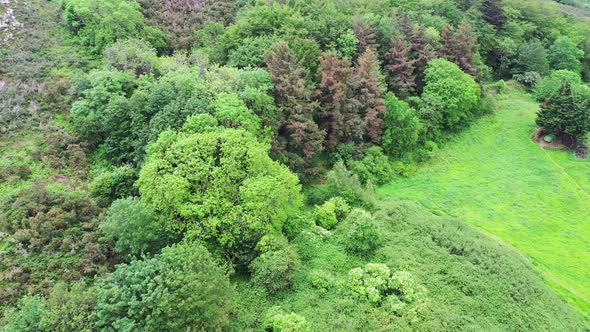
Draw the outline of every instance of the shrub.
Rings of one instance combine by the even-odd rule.
[[[91,317],[96,305],[96,296],[94,288],[88,288],[82,283],[74,283],[70,285],[64,282],[58,282],[52,289],[46,303],[49,310],[47,317],[48,321],[48,330],[53,331],[71,331],[90,332],[96,330]]]
[[[584,51],[578,48],[575,43],[566,36],[559,36],[550,48],[548,56],[550,63],[552,69],[559,70],[569,70],[578,73],[580,73],[582,69],[582,65],[579,59],[584,55]]]
[[[129,258],[139,258],[145,254],[153,253],[160,249],[166,241],[165,235],[152,212],[145,208],[138,199],[129,197],[125,199],[120,199],[113,202],[109,209],[105,222],[99,226],[104,233],[106,238],[115,242],[115,251]]]
[[[25,296],[19,301],[16,309],[10,310],[5,313],[8,323],[4,325],[2,331],[9,332],[35,332],[47,330],[48,326],[47,316],[48,312],[43,298],[36,296]]]
[[[108,244],[100,240],[101,234],[97,229],[102,211],[92,199],[88,197],[87,193],[70,189],[60,184],[48,184],[36,181],[30,188],[26,188],[2,200],[3,208],[0,212],[0,228],[5,235],[3,250],[4,254],[0,256],[0,264],[3,268],[3,280],[9,285],[0,301],[5,301],[27,289],[37,292],[45,291],[49,280],[79,280],[86,276],[90,276],[103,271],[111,255]]]
[[[342,161],[338,161],[334,166],[327,174],[327,178],[325,183],[317,185],[308,192],[308,201],[311,203],[320,204],[333,197],[340,196],[351,206],[363,206],[368,208],[372,208],[375,202],[374,190],[370,186],[365,187],[362,185],[357,175],[348,170]]]
[[[363,159],[349,162],[351,170],[357,174],[363,183],[372,183],[377,185],[381,185],[391,180],[393,174],[393,170],[390,162],[387,156],[383,154],[381,147],[373,146],[365,151]]]
[[[119,40],[123,40],[130,37],[138,37],[143,36],[152,43],[153,47],[160,48],[164,45],[164,38],[162,33],[158,30],[145,26],[143,17],[141,13],[139,4],[135,1],[106,0],[98,2],[91,0],[67,0],[65,3],[64,20],[66,26],[71,33],[75,41],[81,45],[88,48],[88,51],[95,54],[100,54],[105,47]]]
[[[363,268],[361,267],[355,268],[349,271],[349,286],[351,290],[370,302],[378,305],[391,289],[390,287],[391,271],[385,264],[369,263]]]
[[[366,255],[371,253],[380,245],[381,241],[377,223],[372,214],[362,209],[354,208],[349,214],[342,226],[340,226],[339,231],[342,243],[348,251],[355,254]]]
[[[530,72],[526,72],[522,74],[517,74],[513,75],[513,79],[514,79],[518,82],[526,87],[530,88],[534,86],[541,79],[541,75],[537,72],[532,71]]]
[[[213,131],[220,129],[219,122],[216,118],[209,114],[194,114],[196,115],[189,116],[183,126],[181,131],[188,133],[203,133]]]
[[[132,261],[128,264],[119,265],[116,271],[97,281],[97,302],[95,316],[97,328],[107,330],[167,330],[172,331],[183,330],[189,327],[195,330],[222,330],[228,327],[234,304],[234,289],[230,283],[225,271],[215,263],[208,251],[202,246],[192,243],[182,243],[163,249],[161,254],[149,259]]]
[[[111,171],[107,171],[102,173],[95,178],[94,179],[90,186],[90,194],[94,197],[100,198],[103,204],[108,206],[113,201],[117,199],[130,196],[134,194],[133,184],[137,177],[135,170],[130,166],[127,165],[115,168]]]
[[[550,97],[537,113],[536,123],[550,133],[552,133],[561,138],[563,142],[569,145],[575,145],[584,139],[587,133],[590,132],[590,89],[584,86],[574,87],[570,82],[562,81],[558,92]]]
[[[214,117],[218,120],[221,125],[227,128],[242,128],[255,135],[259,135],[261,130],[260,118],[249,109],[236,93],[231,94],[223,93],[218,95],[214,101],[210,104],[210,108]]]
[[[343,220],[347,215],[350,210],[350,207],[344,199],[340,197],[333,197],[328,200],[320,206],[316,206],[314,211],[314,215],[315,223],[320,226],[327,229],[331,229],[335,227],[337,223]]]
[[[375,305],[381,304],[383,300],[391,296],[397,297],[403,303],[410,304],[425,300],[427,289],[415,280],[412,274],[406,271],[399,271],[392,274],[390,270],[385,264],[369,263],[363,268],[354,268],[349,273],[349,283],[351,290]]]
[[[507,88],[506,82],[503,80],[499,80],[494,84],[496,91],[497,94],[503,94],[506,90],[506,86]]]
[[[271,294],[290,288],[293,282],[295,275],[301,264],[298,254],[290,245],[277,250],[271,250],[264,252],[250,263],[249,268],[252,274],[252,280],[254,284],[264,287]]]
[[[305,318],[292,312],[293,313],[287,314],[283,313],[280,308],[274,307],[267,312],[266,317],[263,324],[265,328],[270,331],[277,332],[301,332],[308,331],[308,329]]]

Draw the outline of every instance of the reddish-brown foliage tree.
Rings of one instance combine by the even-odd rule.
[[[412,55],[411,58],[415,60],[415,66],[414,73],[416,76],[416,91],[421,92],[424,85],[424,72],[430,60],[436,58],[436,53],[423,27],[419,27],[414,30],[410,36],[411,42],[411,51]]]
[[[380,83],[379,61],[376,54],[372,49],[368,49],[365,53],[361,55],[357,62],[353,76],[354,88],[354,95],[360,106],[356,112],[348,112],[345,117],[346,122],[350,128],[350,137],[354,142],[361,143],[367,140],[374,144],[379,144],[383,130],[383,122],[382,117],[386,110],[383,99],[381,97],[384,90]]]
[[[320,128],[326,131],[326,135],[325,146],[328,150],[333,151],[341,139],[344,122],[344,113],[350,98],[351,92],[351,80],[353,72],[350,62],[347,58],[338,56],[333,53],[327,53],[321,58],[320,63],[321,68],[320,75],[321,79],[320,86],[316,93],[321,106],[318,119]]]
[[[476,44],[476,39],[467,24],[461,24],[458,29],[454,29],[448,25],[444,27],[441,32],[441,37],[442,45],[438,54],[455,63],[464,71],[472,75],[476,74],[477,70],[474,64],[474,57],[477,51]]]
[[[197,36],[195,32],[201,28],[205,23],[212,22],[221,22],[225,24],[230,24],[238,7],[238,2],[230,0],[139,0],[142,6],[142,10],[148,24],[159,28],[167,35],[168,45],[172,50],[179,49],[190,49],[197,40]]]
[[[282,156],[292,169],[298,172],[302,172],[311,166],[311,159],[316,153],[321,151],[325,134],[314,121],[314,114],[318,107],[318,103],[312,100],[312,91],[307,80],[308,71],[299,65],[286,42],[281,42],[274,45],[270,51],[266,53],[266,63],[271,73],[273,82],[275,85],[274,96],[280,115],[279,133],[273,144],[274,152]]]
[[[361,17],[356,17],[353,25],[354,33],[358,40],[357,53],[359,56],[364,53],[368,48],[372,49],[376,51],[378,47],[378,29],[372,23]]]
[[[388,68],[388,81],[390,88],[394,91],[396,95],[403,98],[408,96],[415,91],[416,83],[416,76],[414,73],[415,65],[417,61],[416,59],[411,59],[411,46],[400,37],[396,37],[391,40],[390,50],[384,54],[387,70]]]

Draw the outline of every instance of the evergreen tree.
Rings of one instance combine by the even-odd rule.
[[[363,142],[363,140],[368,140],[375,145],[380,142],[383,130],[383,115],[386,111],[384,101],[380,96],[384,91],[380,81],[379,62],[376,54],[373,50],[369,49],[358,59],[354,74],[354,83],[355,99],[357,99],[360,107],[356,113],[348,113],[348,119],[344,119],[351,125],[351,139],[356,142]]]
[[[416,75],[416,91],[421,92],[424,86],[424,72],[429,62],[436,57],[436,53],[423,27],[420,27],[411,32],[411,57],[415,62],[414,74]]]
[[[317,102],[312,101],[312,90],[307,82],[308,71],[299,65],[286,42],[281,42],[274,45],[272,49],[266,53],[266,63],[272,76],[272,80],[275,85],[274,96],[280,115],[279,135],[273,144],[274,149],[290,167],[298,172],[303,172],[305,168],[309,167],[314,154],[322,150],[322,145],[325,134],[316,124],[313,117],[318,107]]]
[[[333,53],[326,53],[320,61],[321,69],[320,76],[321,78],[320,87],[317,91],[317,95],[321,106],[319,114],[319,124],[321,129],[325,130],[326,134],[325,147],[332,152],[340,141],[344,125],[345,126],[343,114],[349,102],[351,91],[351,80],[353,72],[349,60],[344,57],[341,58]]]
[[[503,4],[503,0],[483,0],[480,6],[480,10],[483,16],[484,20],[490,24],[494,25],[497,29],[501,29],[506,21],[506,18],[502,8]]]
[[[388,80],[389,86],[395,93],[397,95],[403,98],[407,97],[415,91],[416,83],[416,75],[414,74],[416,59],[411,59],[410,56],[411,46],[406,43],[401,37],[396,37],[391,39],[391,46],[389,51],[385,53],[386,68],[388,69]]]
[[[552,95],[539,111],[537,115],[536,123],[547,131],[556,135],[562,139],[565,143],[571,145],[576,143],[586,135],[590,130],[590,93],[587,89],[578,87],[575,89],[570,81],[563,80],[560,87],[559,93]]]
[[[356,17],[354,21],[354,33],[358,41],[357,49],[357,53],[360,57],[366,50],[370,48],[377,51],[378,45],[378,29],[372,23],[361,17]]]
[[[474,58],[476,51],[476,41],[475,37],[471,32],[469,26],[466,24],[461,24],[457,31],[448,25],[442,28],[441,34],[442,46],[439,51],[439,54],[443,57],[455,63],[464,71],[472,75],[476,74],[477,70],[474,64]]]

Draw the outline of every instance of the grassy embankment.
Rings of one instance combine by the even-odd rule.
[[[576,159],[570,152],[542,150],[530,137],[535,127],[534,121],[537,105],[529,95],[514,89],[499,98],[496,113],[483,118],[443,147],[432,160],[421,166],[416,174],[408,178],[399,178],[379,189],[380,196],[401,198],[419,202],[435,214],[456,216],[488,232],[513,246],[531,258],[544,274],[548,282],[588,316],[590,312],[590,161]]]

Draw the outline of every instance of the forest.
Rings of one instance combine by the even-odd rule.
[[[590,79],[590,0],[0,0],[0,331],[590,331]]]

